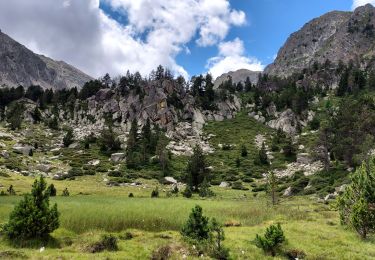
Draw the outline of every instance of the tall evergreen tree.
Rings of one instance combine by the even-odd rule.
[[[208,178],[208,173],[206,160],[202,149],[199,145],[196,145],[193,150],[193,154],[189,159],[187,169],[187,178],[188,184],[194,192],[199,190],[199,185],[203,182],[205,178]]]

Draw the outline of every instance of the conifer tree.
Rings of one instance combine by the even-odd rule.
[[[40,179],[35,181],[32,187],[31,194],[26,194],[23,199],[16,206],[10,216],[9,221],[4,227],[4,232],[9,239],[16,240],[41,239],[47,238],[49,234],[59,227],[59,214],[57,210],[57,205],[55,204],[51,208],[49,205],[49,195],[46,191],[47,186],[43,177],[40,177]]]

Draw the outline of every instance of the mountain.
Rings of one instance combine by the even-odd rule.
[[[367,65],[372,64],[374,58],[375,42],[375,9],[372,5],[368,4],[367,5],[359,7],[353,12],[346,12],[334,11],[326,14],[309,22],[298,31],[292,34],[278,53],[276,60],[265,69],[265,73],[282,76],[288,76],[312,65],[316,62],[323,64],[327,59],[336,64],[341,60],[346,64],[351,60]]]
[[[44,56],[36,54],[7,35],[0,31],[0,86],[7,86],[12,87],[22,85],[25,87],[32,85],[39,85],[44,88],[63,89],[63,88],[82,87],[84,83],[92,79],[93,78],[63,61],[56,61]]]
[[[258,80],[258,75],[262,72],[256,71],[252,71],[245,69],[240,69],[240,70],[228,72],[223,74],[216,79],[214,83],[214,88],[217,89],[221,83],[222,83],[228,79],[228,77],[231,77],[234,84],[237,84],[238,82],[242,82],[243,84],[248,76],[252,84],[256,84]]]

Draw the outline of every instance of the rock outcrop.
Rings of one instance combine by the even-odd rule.
[[[229,79],[229,77],[231,78],[233,83],[236,84],[240,82],[243,83],[246,81],[247,77],[249,77],[250,81],[252,84],[256,84],[258,81],[258,77],[261,72],[259,71],[252,71],[245,69],[239,69],[241,70],[233,71],[229,72],[217,77],[214,83],[214,88],[217,89],[220,85],[220,84]]]

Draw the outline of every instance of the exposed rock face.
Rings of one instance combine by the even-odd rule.
[[[13,147],[13,151],[16,153],[26,155],[30,155],[32,153],[33,149],[33,147],[28,145],[15,144]]]
[[[111,161],[116,163],[120,162],[125,159],[126,155],[125,157],[125,153],[113,153],[115,154],[111,154]]]
[[[337,64],[341,59],[345,64],[352,60],[359,60],[369,63],[374,56],[375,30],[375,8],[369,4],[358,8],[353,12],[340,12],[336,11],[328,13],[307,23],[302,29],[292,34],[280,50],[274,63],[270,65],[265,69],[265,73],[281,76],[288,76],[303,69],[311,66],[314,62],[323,63],[328,59],[333,63]]]
[[[276,129],[280,129],[289,134],[292,135],[296,134],[297,130],[298,120],[296,116],[291,109],[287,109],[281,113],[280,114],[277,119],[272,120],[266,123],[269,127]]]
[[[258,81],[258,75],[262,72],[258,71],[252,71],[245,69],[239,69],[241,70],[233,71],[229,72],[222,75],[217,78],[216,79],[214,83],[214,88],[217,89],[220,85],[222,83],[227,80],[228,80],[228,76],[232,78],[232,82],[236,84],[240,82],[244,83],[246,80],[248,76],[252,84],[256,84]]]
[[[55,61],[47,57],[40,55],[34,53],[5,34],[0,31],[0,86],[5,85],[11,87],[16,87],[20,85],[27,87],[31,85],[39,85],[44,88],[52,88],[57,89],[77,87],[78,88],[82,87],[84,83],[92,79],[91,77],[80,71],[67,63],[60,61]]]

